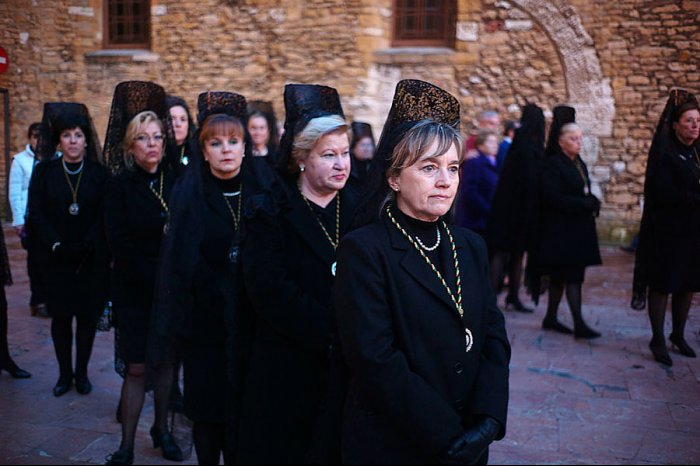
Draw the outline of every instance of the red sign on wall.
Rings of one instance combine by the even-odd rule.
[[[9,63],[8,55],[4,48],[0,47],[0,74],[1,74],[7,71]]]

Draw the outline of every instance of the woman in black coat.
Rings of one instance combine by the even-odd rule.
[[[110,457],[108,464],[131,464],[133,460],[134,439],[146,391],[146,352],[162,236],[168,217],[168,201],[175,179],[175,173],[163,160],[166,132],[164,124],[156,112],[162,113],[163,89],[151,83],[143,83],[143,91],[155,96],[153,110],[143,110],[132,117],[120,132],[114,126],[114,119],[111,120],[107,145],[123,147],[123,170],[110,180],[107,187],[104,222],[112,258],[112,300],[119,334],[117,351],[127,366],[121,394],[122,440],[119,450]],[[182,462],[182,453],[167,430],[167,414],[170,384],[163,382],[154,377],[155,419],[150,434],[155,448],[162,447],[163,457]],[[121,83],[115,90],[112,115],[120,112],[120,107],[133,96],[134,88],[128,83]],[[121,145],[111,139],[122,135]],[[161,377],[168,379],[170,374]]]
[[[290,168],[281,174],[285,180],[284,193],[279,195],[276,214],[262,211],[245,222],[246,231],[241,253],[245,283],[256,318],[256,330],[242,404],[239,451],[237,461],[244,464],[298,464],[307,462],[314,453],[316,428],[325,395],[329,369],[328,358],[335,326],[331,303],[331,292],[336,266],[335,250],[339,240],[349,228],[356,198],[344,188],[350,173],[349,141],[338,94],[334,89],[316,85],[287,85],[285,89],[286,129],[280,153],[281,165]]]
[[[600,209],[600,202],[591,192],[591,184],[586,165],[579,156],[582,140],[582,131],[574,122],[563,126],[557,138],[561,151],[548,157],[544,163],[541,181],[541,205],[542,211],[539,246],[539,265],[543,274],[550,276],[549,298],[547,312],[542,324],[542,328],[587,339],[597,338],[601,334],[588,327],[582,316],[582,285],[584,281],[586,267],[601,264],[595,221]],[[575,327],[573,331],[559,322],[557,318],[558,308],[565,289]]]
[[[378,147],[377,156],[388,156],[390,166],[386,174],[393,193],[377,222],[348,234],[340,245],[334,297],[341,343],[351,376],[343,423],[342,461],[348,464],[486,464],[489,443],[505,435],[510,351],[503,318],[490,285],[488,258],[485,243],[473,232],[447,224],[441,218],[449,212],[458,189],[461,139],[455,128],[459,123],[459,105],[454,97],[427,83],[403,80],[398,86],[391,111]]]
[[[166,161],[175,172],[179,175],[183,173],[185,169],[192,161],[192,153],[188,142],[195,129],[188,105],[181,97],[171,95],[167,95],[165,101],[167,113],[166,117],[168,130],[173,133],[167,138],[170,145],[166,153]]]
[[[506,306],[520,312],[532,313],[533,309],[525,307],[519,297],[519,290],[521,285],[524,253],[532,249],[538,217],[537,208],[540,191],[539,186],[541,167],[544,155],[545,120],[542,110],[534,104],[528,104],[523,109],[520,127],[517,131],[502,170],[493,200],[487,226],[487,241],[491,257],[492,285],[495,291],[499,292],[506,270],[509,278]]]
[[[29,191],[27,222],[30,243],[51,280],[47,283],[48,311],[52,318],[51,331],[60,372],[59,378],[53,390],[55,396],[60,397],[69,390],[74,378],[78,393],[87,394],[93,390],[87,372],[95,335],[97,320],[106,303],[108,259],[105,252],[101,221],[105,184],[109,174],[99,161],[98,142],[86,107],[82,104],[66,103],[49,103],[45,105],[42,126],[41,144],[44,161],[35,167]],[[76,365],[73,371],[72,358],[73,318],[77,321],[76,334]],[[59,144],[62,157],[51,160]]]
[[[653,334],[649,347],[657,361],[670,366],[672,362],[666,346],[664,335],[664,323],[669,293],[672,295],[672,307],[673,329],[669,339],[681,355],[696,358],[696,353],[684,338],[685,325],[694,293],[700,290],[700,108],[694,95],[681,90],[673,90],[661,118],[650,151],[645,184],[645,206],[636,261],[633,308],[643,309],[645,295],[648,289],[649,307],[649,316]]]

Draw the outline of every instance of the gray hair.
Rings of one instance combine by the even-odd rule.
[[[318,141],[325,135],[338,131],[348,131],[348,125],[344,119],[338,115],[329,115],[312,119],[300,133],[295,138],[292,147],[290,169],[294,171],[298,170],[298,162],[306,158]]]
[[[564,125],[561,129],[559,134],[559,138],[563,137],[566,134],[573,132],[583,132],[580,126],[576,123],[572,122],[573,123],[568,123]]]

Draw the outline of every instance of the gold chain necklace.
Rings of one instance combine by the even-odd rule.
[[[148,183],[148,186],[151,191],[156,197],[160,202],[163,209],[166,214],[169,214],[169,209],[163,195],[164,185],[164,171],[161,171],[160,176],[159,185],[159,189],[157,192],[154,188],[152,182]]]
[[[387,206],[386,211],[389,218],[396,227],[407,239],[420,254],[428,265],[433,271],[447,292],[455,306],[461,318],[465,317],[462,302],[462,296],[461,277],[458,257],[454,240],[452,235],[446,223],[442,220],[442,225],[446,232],[450,243],[453,257],[456,276],[457,297],[453,292],[442,275],[437,269],[433,263],[423,251],[413,237],[400,225],[391,212],[391,206]],[[473,343],[473,335],[469,328],[465,327],[465,351],[468,352],[472,349]]]
[[[81,182],[84,171],[84,161],[82,161],[80,167],[77,172],[70,172],[73,175],[78,174],[78,178],[75,188],[71,181],[69,176],[69,170],[64,159],[62,159],[63,169],[64,175],[72,195],[72,202],[68,210],[70,215],[75,216],[79,215],[80,207],[77,201],[77,195]]]
[[[340,196],[338,193],[336,197],[337,202],[336,207],[336,223],[335,240],[334,242],[327,230],[323,224],[318,218],[315,213],[309,201],[300,189],[300,193],[303,199],[309,208],[313,216],[316,220],[322,229],[326,237],[332,246],[335,251],[339,245],[340,227]]]
[[[580,162],[580,160],[578,157],[573,161],[576,168],[584,183],[584,192],[586,195],[589,194],[588,178],[587,177]]]
[[[239,230],[240,221],[242,204],[242,199],[243,185],[241,185],[238,196],[237,213],[236,213],[228,200],[227,194],[223,194],[224,200],[233,218],[236,231]]]

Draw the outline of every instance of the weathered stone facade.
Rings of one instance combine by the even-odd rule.
[[[0,76],[0,86],[11,90],[12,152],[23,147],[26,125],[40,118],[43,101],[70,100],[86,102],[92,113],[99,132],[103,135],[114,85],[128,79],[154,80],[193,104],[198,93],[210,89],[238,91],[251,99],[273,100],[279,115],[283,115],[282,88],[288,82],[324,83],[339,89],[347,115],[373,123],[378,134],[390,104],[396,82],[411,77],[428,80],[456,94],[462,103],[464,128],[470,128],[477,113],[484,109],[497,109],[507,118],[517,118],[517,106],[531,101],[549,110],[561,102],[575,106],[586,133],[584,153],[596,180],[596,192],[604,198],[603,229],[633,228],[639,219],[646,155],[656,121],[669,90],[676,85],[700,92],[700,0],[685,0],[600,2],[579,0],[457,0],[457,28],[454,48],[391,48],[393,0],[183,0],[152,0],[152,44],[149,52],[119,53],[102,51],[102,0],[3,0],[0,4],[0,44],[10,53],[10,70]],[[623,229],[615,229],[611,236],[622,239]]]

